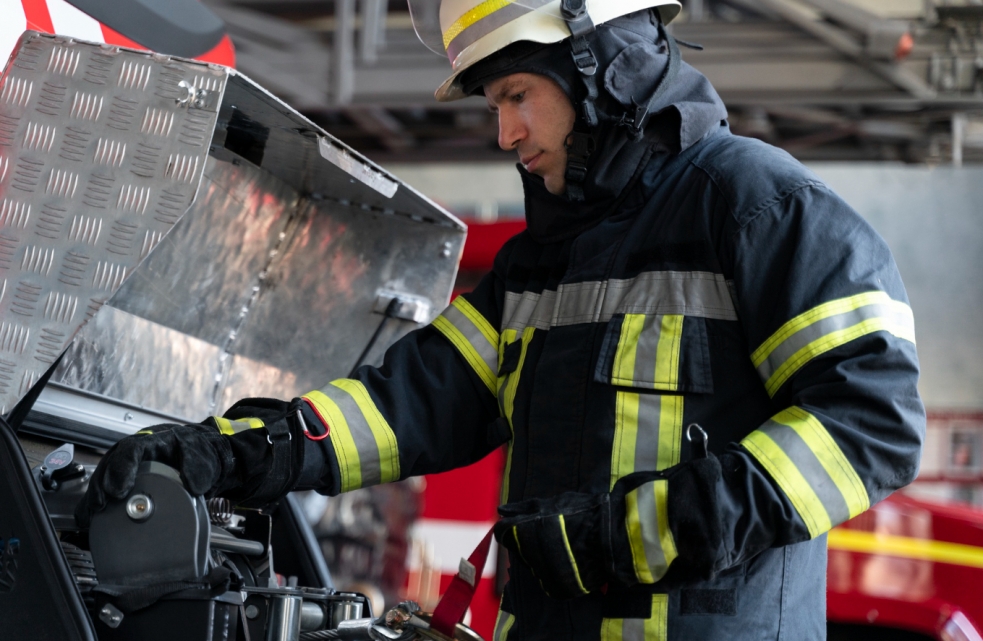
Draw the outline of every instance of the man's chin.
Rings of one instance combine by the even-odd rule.
[[[564,195],[565,191],[565,178],[561,176],[548,175],[543,177],[544,179],[544,184],[547,190],[552,194],[558,196]]]

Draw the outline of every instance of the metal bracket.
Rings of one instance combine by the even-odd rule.
[[[390,290],[379,290],[373,308],[373,313],[385,314],[388,307],[392,300],[397,299],[398,305],[393,317],[406,320],[421,324],[427,323],[431,319],[432,305],[429,299],[419,296],[397,292]]]

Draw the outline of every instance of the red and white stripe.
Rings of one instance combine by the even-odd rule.
[[[139,49],[146,48],[94,19],[64,0],[0,0],[0,56],[10,55],[24,30],[32,30],[76,38],[83,40]],[[196,59],[229,66],[235,65],[235,54],[230,38],[226,35],[215,48]]]

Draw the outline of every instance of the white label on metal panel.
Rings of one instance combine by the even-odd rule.
[[[388,198],[392,198],[398,189],[399,183],[384,173],[371,167],[360,159],[354,156],[346,149],[335,144],[326,137],[320,137],[319,142],[319,151],[321,156],[352,176]]]

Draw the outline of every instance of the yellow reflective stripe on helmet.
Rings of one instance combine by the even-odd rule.
[[[213,416],[212,418],[221,434],[230,436],[246,430],[264,428],[265,424],[261,419],[252,417],[232,420],[221,417]]]
[[[619,479],[637,471],[656,471],[666,469],[679,463],[682,435],[684,397],[671,395],[642,394],[618,391],[616,395],[615,433],[612,450],[610,485],[612,489]]]
[[[781,412],[743,440],[742,444],[772,477],[793,504],[813,538],[827,532],[830,528],[858,515],[869,508],[870,503],[866,488],[847,458],[819,420],[801,408],[791,407]]]
[[[388,423],[379,411],[361,382],[349,379],[341,379],[331,383],[324,391],[313,391],[305,396],[313,405],[328,427],[330,439],[338,460],[341,477],[341,492],[398,480],[400,476],[399,452],[396,437]]]
[[[913,315],[909,306],[901,302],[892,300],[885,292],[873,291],[824,303],[790,320],[752,353],[752,361],[771,396],[775,395],[782,385],[806,364],[818,356],[858,338],[879,331],[886,331],[897,337],[915,343]]]
[[[457,349],[462,356],[471,366],[493,395],[496,392],[499,334],[485,318],[464,297],[458,297],[432,324],[434,328],[441,332]]]
[[[578,587],[584,595],[585,594],[589,593],[582,582],[580,575],[578,566],[570,545],[566,530],[564,517],[561,513],[558,517],[561,533],[568,556]]]
[[[644,484],[626,494],[626,525],[636,576],[640,583],[651,584],[661,579],[668,570],[669,566],[678,555],[668,524],[667,508],[668,482],[662,478]]]
[[[443,41],[445,50],[449,47],[451,42],[466,29],[482,19],[512,4],[515,0],[485,0],[459,17],[451,26],[444,31],[443,36]]]
[[[500,606],[496,619],[492,640],[497,641],[506,641],[508,637],[509,632],[513,626],[516,618],[510,613],[503,611]]]
[[[636,618],[627,619],[606,618],[602,619],[600,641],[668,641],[668,594],[652,594],[651,615],[646,619]]]

